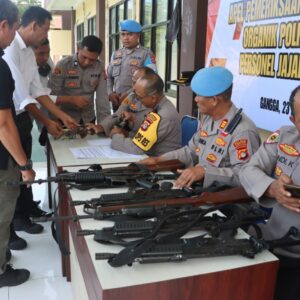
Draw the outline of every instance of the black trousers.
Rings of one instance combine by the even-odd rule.
[[[296,258],[292,258],[278,255],[276,255],[280,260],[279,265],[279,269],[277,277],[276,287],[274,300],[300,300],[300,259]]]
[[[30,117],[28,112],[23,112],[17,116],[16,123],[19,133],[21,139],[21,143],[24,150],[28,158],[31,158],[32,150],[32,140],[31,131],[33,127],[32,120]],[[31,186],[28,189],[26,185],[22,185],[20,188],[20,194],[17,200],[16,208],[14,218],[25,217],[29,217],[30,211],[35,204],[33,200],[33,195]]]

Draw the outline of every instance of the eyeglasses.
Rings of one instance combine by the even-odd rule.
[[[154,91],[146,95],[142,96],[138,95],[134,89],[133,92],[137,100],[142,101],[147,97],[151,97],[157,93],[157,91]]]

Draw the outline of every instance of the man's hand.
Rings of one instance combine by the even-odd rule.
[[[291,184],[293,183],[290,177],[284,174],[283,174],[276,180],[271,183],[266,192],[266,196],[272,197],[276,199],[280,204],[290,210],[300,213],[300,198],[296,198],[292,197],[291,193],[286,190],[285,191],[284,184]]]
[[[136,114],[131,112],[123,111],[120,116],[122,119],[127,121],[131,123],[135,123],[136,119]]]
[[[34,170],[23,170],[25,171],[21,171],[21,173],[23,181],[33,181],[35,178],[36,174]],[[30,187],[30,183],[29,185],[26,186],[29,187]]]
[[[94,130],[96,134],[99,134],[104,133],[104,129],[100,124],[88,123],[86,125],[85,123],[85,128],[86,126],[87,130]]]
[[[121,134],[125,136],[125,137],[129,137],[128,136],[129,133],[125,130],[121,128],[117,127],[114,127],[111,131],[109,135],[112,139],[112,136],[115,134]]]
[[[72,117],[65,113],[62,113],[61,117],[60,115],[60,119],[67,128],[73,131],[77,130],[76,129],[79,125]]]
[[[150,165],[158,163],[158,162],[163,161],[162,157],[150,157],[143,159],[138,162],[138,163],[146,165]]]
[[[193,183],[197,181],[201,181],[204,177],[205,173],[205,169],[201,166],[194,166],[196,167],[191,167],[184,170],[177,170],[177,172],[181,174],[177,180],[175,182],[175,186],[181,188],[186,187],[190,187]]]
[[[90,104],[90,100],[87,97],[83,96],[74,96],[72,100],[72,103],[77,107],[81,109],[82,108],[83,108],[89,104]]]
[[[47,123],[46,127],[48,132],[48,133],[55,137],[56,138],[60,137],[63,133],[61,126],[56,122],[51,120]]]

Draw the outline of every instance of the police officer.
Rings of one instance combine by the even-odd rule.
[[[151,109],[151,112],[145,117],[143,122],[133,138],[127,137],[127,133],[122,128],[113,128],[110,135],[112,136],[111,148],[128,153],[135,154],[160,155],[169,151],[177,149],[180,147],[181,135],[180,117],[174,106],[165,96],[163,92],[164,84],[161,78],[155,73],[140,77],[134,86],[134,91],[136,99],[146,107]]]
[[[206,187],[210,186],[217,182],[231,186],[239,186],[238,173],[242,165],[248,161],[250,157],[258,148],[260,143],[260,139],[255,124],[243,113],[240,121],[236,123],[232,130],[227,131],[233,125],[232,121],[237,114],[238,110],[231,100],[233,76],[231,72],[225,68],[221,67],[212,67],[199,70],[193,77],[191,84],[191,88],[196,95],[195,100],[201,113],[201,117],[199,131],[194,134],[188,145],[178,150],[167,153],[159,157],[144,159],[143,163],[153,163],[159,161],[171,159],[179,159],[184,163],[187,169],[183,170],[179,170],[180,176],[175,183],[179,187],[189,186],[196,181],[203,181],[203,186]]]
[[[132,138],[139,128],[143,121],[145,117],[152,109],[144,106],[141,102],[136,99],[135,95],[131,89],[128,96],[126,96],[118,109],[113,115],[106,117],[103,121],[96,125],[92,124],[89,124],[88,128],[93,128],[97,134],[104,133],[108,136],[114,126],[120,126],[121,120],[126,124],[128,125],[129,132],[129,136]],[[139,78],[147,74],[152,74],[156,73],[150,68],[146,67],[139,67],[134,73],[132,77],[132,85],[134,85]],[[131,118],[135,121],[132,122],[126,121]]]
[[[106,116],[110,115],[110,108],[106,90],[106,82],[104,76],[104,65],[98,58],[102,50],[102,42],[98,37],[90,35],[83,38],[83,39],[80,43],[78,52],[72,56],[68,56],[59,61],[55,67],[49,79],[49,87],[52,91],[52,94],[59,96],[76,96],[76,98],[71,97],[69,98],[63,97],[56,103],[61,105],[61,109],[69,114],[78,122],[84,123],[95,122],[96,116],[98,121],[103,120]],[[78,100],[78,96],[84,96],[90,101]],[[96,96],[95,103],[96,107],[94,107],[94,94],[96,91]]]
[[[127,92],[131,89],[132,83],[131,79],[134,72],[138,67],[145,66],[149,67],[156,71],[156,62],[154,54],[148,49],[139,45],[140,33],[143,30],[140,24],[133,20],[125,20],[120,23],[120,35],[123,48],[113,52],[107,72],[107,88],[109,99],[112,103],[114,111],[119,107],[122,98],[122,94]]]
[[[296,126],[284,126],[272,134],[268,138],[251,159],[250,162],[243,167],[240,173],[240,180],[247,193],[262,205],[268,207],[273,207],[272,213],[269,221],[265,224],[260,224],[265,239],[277,239],[283,237],[287,233],[291,226],[296,226],[300,231],[300,198],[294,196],[284,188],[284,184],[293,184],[300,185],[300,85],[291,94],[290,99],[291,115],[290,119]],[[280,264],[276,288],[275,299],[280,300],[284,299],[295,300],[299,300],[300,290],[299,280],[300,276],[300,246],[294,246],[285,248],[275,249],[274,252],[280,259]]]

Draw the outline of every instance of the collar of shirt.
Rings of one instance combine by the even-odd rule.
[[[214,127],[215,130],[219,130],[224,131],[228,125],[235,115],[237,111],[238,110],[236,106],[232,103],[232,105],[228,112],[227,112],[225,116],[220,119],[216,121],[215,122]],[[222,130],[220,127],[223,120],[227,120],[227,124]]]
[[[17,31],[16,34],[15,38],[19,46],[19,47],[21,50],[26,49],[28,48],[25,43],[23,39],[19,33]]]

